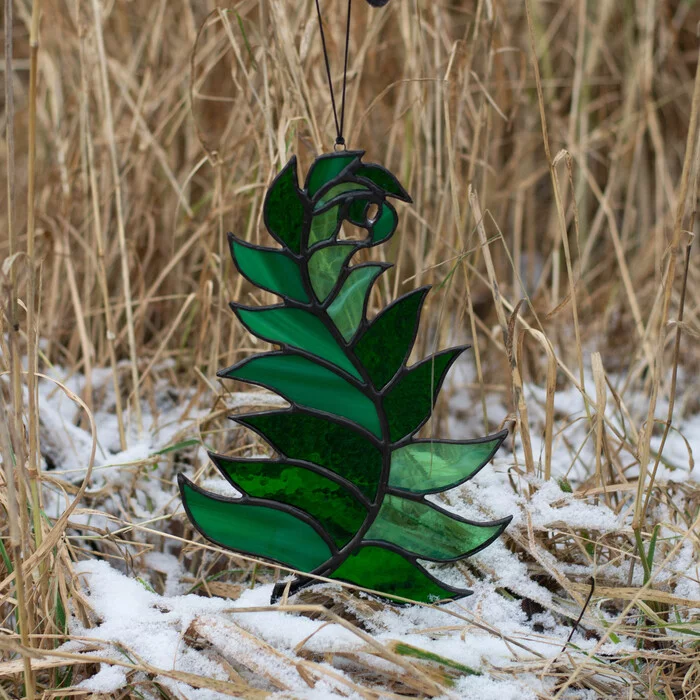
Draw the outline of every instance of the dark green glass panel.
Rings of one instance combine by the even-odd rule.
[[[264,216],[266,225],[271,234],[295,253],[300,253],[301,235],[304,222],[304,207],[302,199],[302,194],[298,188],[296,165],[296,157],[292,157],[285,167],[273,182],[266,196],[264,207]]]
[[[423,568],[395,552],[377,546],[365,545],[347,558],[335,572],[329,575],[330,578],[345,581],[366,588],[379,591],[389,596],[397,596],[420,602],[430,603],[437,600],[461,598],[470,591],[456,592],[445,587],[428,575]]]
[[[376,165],[366,164],[368,165],[361,165],[354,173],[356,176],[368,179],[385,192],[403,201],[410,202],[411,198],[395,176],[384,168]]]
[[[412,367],[389,392],[384,399],[384,407],[389,423],[391,441],[395,442],[415,432],[430,416],[438,392],[445,375],[451,364],[463,350],[463,347],[444,351]]]
[[[315,518],[332,538],[339,548],[345,545],[359,530],[367,515],[366,509],[340,484],[303,467],[266,460],[252,461],[239,461],[213,456],[214,461],[233,483],[250,496],[278,501],[298,508]]]
[[[193,487],[187,480],[181,479],[180,483],[182,499],[192,521],[207,538],[227,548],[256,556],[267,558],[305,572],[312,571],[330,558],[332,554],[328,544],[310,525],[288,513],[258,504],[247,504],[208,496]]]
[[[308,264],[308,271],[312,287],[318,299],[323,303],[334,287],[340,275],[343,263],[348,259],[354,248],[353,244],[339,244],[325,247],[312,254]]]
[[[336,297],[327,309],[329,315],[344,338],[348,341],[352,338],[356,331],[362,318],[366,299],[373,281],[385,268],[379,265],[369,265],[365,266],[358,266],[351,271]]]
[[[320,197],[314,206],[315,211],[321,208],[335,198],[341,195],[353,192],[358,193],[365,193],[369,191],[368,187],[358,183],[350,182],[345,182],[332,187]]]
[[[365,198],[355,198],[349,203],[347,211],[347,219],[353,224],[360,227],[369,228],[371,224],[367,220],[367,214],[370,201]]]
[[[232,257],[241,273],[257,286],[277,294],[305,303],[310,301],[304,288],[300,270],[298,264],[291,258],[283,252],[262,248],[246,246],[231,237],[230,241]]]
[[[284,411],[255,414],[236,418],[237,422],[259,432],[276,451],[287,458],[308,461],[335,472],[357,486],[371,500],[375,497],[382,469],[382,454],[375,445],[353,429],[308,413]]]
[[[377,437],[381,437],[381,430],[376,409],[372,401],[359,390],[332,371],[323,367],[304,357],[288,354],[268,354],[254,357],[239,365],[234,369],[225,370],[219,375],[226,377],[257,383],[278,393],[291,402],[346,418],[367,429]]]
[[[343,152],[320,157],[314,162],[308,175],[306,187],[309,196],[312,197],[327,183],[341,173],[342,170],[363,154],[360,152]]]
[[[461,483],[475,474],[491,459],[504,438],[500,437],[495,439],[466,443],[443,442],[435,440],[409,444],[392,452],[389,485],[419,494],[433,493],[443,491]]]
[[[495,524],[480,524],[464,522],[442,512],[428,504],[388,494],[384,498],[379,514],[363,538],[367,540],[380,540],[401,547],[419,558],[437,561],[448,561],[458,559],[480,550],[500,535],[506,526],[508,521]]]
[[[419,289],[401,298],[389,306],[375,318],[370,326],[356,343],[354,350],[358,359],[367,371],[375,387],[380,390],[391,380],[407,359],[412,349],[421,306],[427,294],[428,289]]]
[[[372,239],[374,244],[384,241],[392,235],[397,225],[398,219],[397,213],[392,206],[385,202],[382,206],[377,219],[372,227]]]
[[[261,338],[277,344],[284,344],[307,351],[324,359],[338,366],[356,378],[361,379],[359,374],[327,328],[318,317],[304,310],[285,307],[251,309],[233,308],[244,325],[253,333]]]
[[[322,213],[314,215],[309,232],[308,246],[310,247],[319,242],[328,240],[334,237],[338,230],[341,222],[340,217],[340,205],[336,205]]]

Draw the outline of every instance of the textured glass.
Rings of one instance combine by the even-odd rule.
[[[309,196],[313,197],[324,185],[341,173],[344,168],[357,159],[359,154],[356,152],[344,152],[346,153],[332,154],[318,158],[312,166],[308,178],[306,188]]]
[[[337,232],[341,224],[340,213],[341,205],[335,205],[323,213],[314,215],[309,232],[308,245],[310,247],[319,242],[328,240],[333,238]]]
[[[421,306],[427,293],[425,289],[419,289],[401,298],[387,308],[375,318],[370,326],[356,343],[354,350],[357,358],[367,371],[372,382],[377,389],[383,388],[395,375],[407,359],[412,349]]]
[[[336,185],[330,188],[316,203],[314,207],[315,209],[319,209],[335,198],[341,195],[351,193],[351,192],[360,193],[368,192],[369,188],[359,183],[348,182]]]
[[[268,354],[254,357],[232,370],[226,370],[222,376],[257,383],[269,388],[280,394],[289,401],[332,414],[347,418],[365,428],[378,437],[382,434],[376,409],[372,401],[359,390],[333,372],[301,356],[281,354]]]
[[[413,564],[398,553],[375,546],[364,545],[357,552],[350,555],[330,577],[387,594],[427,603],[438,600],[459,598],[465,593],[458,594],[442,586],[434,580],[419,566]]]
[[[258,555],[306,572],[312,571],[331,556],[330,548],[324,540],[310,525],[288,513],[261,505],[240,503],[208,496],[195,489],[186,481],[181,481],[181,487],[189,516],[197,526],[210,539],[225,547],[239,551],[254,552]]]
[[[237,551],[278,560],[305,571],[312,570],[396,597],[431,602],[470,594],[437,581],[417,560],[451,561],[463,558],[489,544],[509,522],[472,523],[427,502],[423,494],[439,492],[469,479],[492,457],[505,433],[471,441],[415,440],[415,434],[429,418],[444,377],[462,348],[449,350],[407,368],[427,290],[419,289],[388,306],[369,323],[365,316],[375,280],[388,266],[384,263],[349,265],[355,252],[387,241],[396,230],[398,215],[390,200],[411,200],[395,176],[379,165],[362,163],[363,151],[343,151],[318,157],[310,167],[303,189],[299,188],[294,157],[269,187],[262,216],[269,232],[283,245],[282,250],[254,246],[230,237],[232,254],[240,272],[260,288],[282,296],[280,305],[253,308],[231,303],[242,324],[253,334],[281,348],[248,358],[217,375],[267,387],[287,400],[291,406],[262,413],[232,416],[237,423],[256,432],[278,455],[251,459],[210,454],[219,472],[244,494],[236,500],[202,492],[183,478],[179,479],[184,508],[205,537]],[[307,575],[292,581],[292,594],[314,582]],[[284,593],[284,584],[273,587],[272,602]]]
[[[368,265],[354,268],[350,273],[334,300],[328,308],[328,313],[344,338],[348,341],[353,337],[362,318],[366,299],[371,285],[376,277],[381,273],[384,267],[376,265]]]
[[[491,524],[480,524],[464,522],[425,503],[387,494],[384,499],[379,514],[365,535],[364,540],[381,540],[400,547],[420,558],[436,561],[447,561],[461,558],[484,547],[499,535],[505,527],[505,523]]]
[[[411,198],[393,174],[381,166],[369,165],[361,165],[355,172],[356,176],[368,179],[385,192],[396,197],[401,200],[410,202]]]
[[[361,379],[359,374],[338,344],[329,330],[317,316],[303,310],[283,307],[250,310],[239,308],[235,309],[241,320],[251,332],[261,338],[277,344],[283,343],[312,353],[338,366],[356,378]]]
[[[395,210],[389,204],[384,203],[381,207],[377,220],[373,223],[372,230],[373,242],[376,244],[386,239],[392,235],[396,227],[398,219]]]
[[[451,349],[435,355],[411,368],[392,388],[384,399],[384,410],[388,417],[391,441],[395,442],[415,432],[429,417],[446,371],[457,356],[461,353],[462,349]]]
[[[446,490],[467,480],[489,461],[502,442],[502,438],[470,443],[461,443],[430,441],[413,443],[393,451],[391,458],[390,486],[421,494],[431,493]]]
[[[304,223],[304,208],[297,185],[296,164],[296,158],[293,157],[271,186],[266,198],[264,208],[264,215],[267,228],[276,238],[296,254],[300,251],[301,235]]]
[[[232,255],[239,270],[257,286],[277,294],[305,303],[310,301],[304,288],[300,270],[298,265],[292,258],[280,251],[246,246],[232,239],[231,244]]]
[[[323,303],[334,287],[339,277],[343,264],[354,250],[353,244],[339,244],[332,246],[325,247],[313,253],[308,264],[308,269],[312,287],[318,299]]]
[[[331,470],[353,483],[370,499],[375,497],[382,469],[382,455],[378,448],[355,430],[309,413],[280,411],[248,415],[237,419],[239,423],[258,431],[275,450],[286,458],[308,461]]]
[[[300,509],[316,519],[331,536],[339,548],[345,545],[361,527],[367,515],[366,509],[341,485],[315,472],[302,467],[268,460],[250,461],[238,461],[217,457],[213,460],[228,476],[235,486],[239,486],[248,495],[282,502]]]

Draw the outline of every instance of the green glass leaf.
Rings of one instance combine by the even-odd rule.
[[[482,524],[465,520],[427,503],[387,494],[383,500],[379,513],[364,537],[365,540],[378,540],[400,547],[421,559],[444,562],[458,560],[483,549],[502,533],[510,519]]]
[[[371,232],[372,240],[375,245],[388,239],[395,231],[398,221],[398,216],[395,209],[385,201],[381,207],[377,218],[371,228]]]
[[[357,533],[367,516],[367,511],[357,499],[339,483],[303,467],[269,460],[234,460],[218,455],[210,455],[222,472],[235,487],[251,496],[274,500],[299,508],[317,520],[339,548],[343,546]]]
[[[368,187],[359,183],[351,182],[344,182],[330,188],[325,192],[323,194],[314,205],[314,210],[319,210],[334,199],[342,195],[348,195],[351,193],[365,193],[369,191]],[[343,198],[345,201],[346,197]]]
[[[266,558],[305,572],[310,572],[328,560],[333,553],[324,539],[311,525],[289,513],[254,502],[241,502],[206,493],[180,475],[179,480],[182,500],[190,519],[204,536],[216,543],[229,549],[247,554]]]
[[[342,206],[338,204],[319,214],[314,215],[309,232],[308,245],[310,247],[319,242],[332,239],[336,234],[342,222],[340,215]]]
[[[434,440],[419,441],[394,450],[391,457],[390,486],[419,494],[433,493],[450,489],[469,479],[491,460],[507,433],[471,441],[453,442]]]
[[[376,409],[371,400],[363,393],[334,372],[319,365],[309,359],[297,355],[276,353],[255,356],[219,373],[218,376],[242,380],[261,385],[278,393],[290,402],[349,419],[371,432],[377,437],[381,437],[381,429]]]
[[[406,202],[412,201],[406,190],[402,187],[397,178],[389,171],[383,167],[373,164],[363,164],[353,172],[355,176],[365,178],[373,183],[387,194]]]
[[[236,239],[233,235],[229,234],[229,240],[233,259],[240,272],[255,285],[261,288],[290,298],[303,303],[308,303],[309,299],[304,287],[299,266],[296,261],[281,251],[248,245]]]
[[[294,155],[273,182],[267,193],[264,205],[264,219],[267,228],[274,237],[294,253],[299,253],[301,244],[301,237],[305,216],[305,210],[302,192],[298,189],[296,159]]]
[[[304,310],[280,306],[271,308],[247,309],[231,305],[243,324],[255,335],[269,342],[288,345],[309,352],[334,364],[358,379],[362,378],[331,333],[317,316]]]
[[[374,499],[382,470],[382,454],[376,446],[360,433],[347,425],[343,425],[314,414],[289,410],[252,414],[242,417],[234,417],[237,422],[256,431],[283,457],[310,462],[335,472],[357,486],[370,500]]]
[[[421,308],[429,288],[422,288],[405,295],[384,309],[373,321],[369,327],[357,340],[354,349],[357,358],[367,371],[372,382],[377,389],[383,388],[394,376],[407,360],[413,346]]]
[[[339,245],[328,246],[314,252],[309,260],[308,267],[309,276],[313,290],[320,302],[323,303],[334,287],[340,275],[342,266],[353,252],[354,248],[353,244],[337,244]]]
[[[347,218],[352,224],[369,229],[372,225],[368,220],[368,211],[372,201],[368,198],[355,198],[349,202],[347,209]]]
[[[370,288],[377,276],[387,268],[383,265],[362,265],[353,268],[337,295],[327,310],[329,315],[344,338],[348,341],[353,337],[363,317],[364,311]]]
[[[329,577],[383,593],[389,597],[396,596],[420,602],[429,603],[447,599],[451,601],[472,593],[467,590],[456,590],[437,581],[421,566],[410,561],[399,553],[373,545],[363,545],[346,559]]]
[[[336,177],[349,165],[360,158],[364,152],[362,151],[345,151],[340,153],[324,154],[315,160],[307,176],[306,189],[309,197],[314,197],[322,187]]]
[[[389,423],[391,441],[395,442],[415,432],[430,417],[434,403],[448,369],[454,361],[466,348],[450,349],[437,354],[410,368],[389,391],[384,400],[384,407]]]

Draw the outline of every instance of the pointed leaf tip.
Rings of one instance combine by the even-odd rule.
[[[343,152],[324,154],[316,159],[308,173],[305,186],[308,196],[312,198],[328,183],[339,175],[348,166],[354,162],[359,161],[365,151],[341,151]]]
[[[471,478],[491,460],[507,435],[507,430],[497,434],[476,440],[463,441],[425,440],[417,440],[392,451],[389,486],[416,494],[430,494],[451,489]]]
[[[264,210],[264,218],[267,229],[277,240],[294,253],[299,253],[301,245],[301,238],[305,217],[305,208],[303,200],[303,194],[298,186],[296,155],[293,156],[275,179],[269,189],[265,199]]]
[[[404,555],[383,546],[375,544],[366,544],[350,555],[329,577],[380,592],[390,598],[394,597],[405,598],[416,602],[431,603],[441,600],[454,600],[470,595],[471,591],[464,589],[457,589],[440,582],[413,560]]]
[[[411,367],[402,375],[397,378],[384,398],[384,407],[389,423],[391,441],[396,442],[416,432],[430,417],[436,399],[448,370],[457,358],[469,346],[464,346],[443,351]]]
[[[362,164],[355,172],[356,176],[370,181],[382,190],[388,195],[405,202],[412,203],[412,199],[408,193],[393,173],[382,166],[374,164]]]
[[[255,356],[217,374],[221,376],[240,380],[266,387],[276,392],[292,403],[348,419],[377,436],[381,437],[381,429],[376,408],[370,398],[335,372],[320,365],[309,358],[289,353],[269,353]]]
[[[343,484],[331,478],[332,472],[325,476],[311,465],[268,459],[233,459],[222,455],[210,453],[210,457],[227,480],[237,489],[252,497],[276,501],[296,508],[314,518],[331,537],[339,548],[348,543],[360,528],[367,515],[367,510]]]
[[[406,498],[387,493],[383,501],[379,514],[365,535],[365,540],[383,541],[400,548],[421,559],[444,562],[456,561],[479,551],[493,542],[503,531],[511,519],[480,523],[467,520],[425,501]]]
[[[376,316],[367,329],[355,343],[354,351],[369,375],[376,389],[381,389],[393,378],[409,357],[414,343],[422,306],[430,287],[424,287],[404,295],[388,306]]]
[[[309,303],[309,297],[305,290],[299,266],[295,260],[283,251],[255,246],[236,238],[233,234],[229,233],[229,243],[233,261],[241,274],[258,287],[303,303]]]
[[[221,546],[250,556],[265,558],[302,571],[311,571],[327,561],[332,555],[331,547],[324,537],[309,523],[287,511],[274,507],[271,503],[249,498],[230,499],[205,492],[180,474],[178,478],[183,504],[190,520],[204,537]]]

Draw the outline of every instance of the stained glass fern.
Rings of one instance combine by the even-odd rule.
[[[290,408],[234,417],[237,422],[259,434],[277,452],[277,458],[239,458],[210,454],[221,474],[243,495],[230,499],[204,491],[180,474],[181,495],[189,518],[206,538],[233,551],[270,560],[296,570],[419,601],[455,599],[470,593],[441,583],[417,561],[450,562],[460,560],[486,547],[503,532],[510,519],[472,523],[426,500],[425,495],[448,490],[473,477],[491,459],[505,437],[506,431],[475,440],[459,441],[416,439],[415,434],[428,420],[446,373],[465,347],[446,350],[408,367],[428,286],[415,290],[393,302],[370,322],[365,315],[372,284],[389,266],[375,263],[350,264],[355,252],[387,241],[397,228],[397,212],[387,198],[412,201],[395,176],[381,166],[362,163],[362,151],[322,155],[312,165],[303,188],[298,185],[296,161],[293,157],[271,185],[264,204],[264,223],[281,248],[257,247],[229,235],[231,252],[238,270],[255,285],[282,297],[282,303],[264,308],[230,304],[241,323],[254,335],[279,347],[277,351],[258,354],[220,372],[220,376],[263,386],[283,396]],[[338,238],[344,220],[366,230],[366,237],[356,241]],[[313,583],[313,579],[299,574],[291,584],[291,592]],[[282,585],[276,586],[272,600],[280,596]]]

